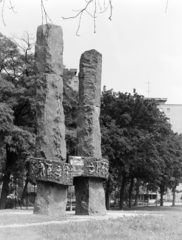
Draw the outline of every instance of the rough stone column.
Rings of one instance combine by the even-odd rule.
[[[63,52],[63,46],[62,31],[61,27],[50,24],[46,24],[38,27],[37,32],[37,39],[35,49],[35,58],[37,75],[36,88],[36,97],[37,103],[36,110],[37,132],[35,157],[57,161],[64,161],[66,157],[65,132],[64,115],[62,103],[63,93],[63,83],[62,79],[63,69],[63,62],[62,58]],[[37,181],[37,195],[33,213],[53,215],[60,215],[64,213],[66,209],[67,195],[67,186],[61,185],[54,183],[43,181]],[[42,169],[46,167],[42,165]]]
[[[89,156],[99,158],[101,158],[101,137],[99,120],[100,110],[101,84],[102,57],[102,55],[95,50],[91,50],[83,53],[80,60],[79,87],[79,101],[80,109],[78,118],[77,131],[78,144],[77,149],[77,156]],[[103,185],[103,179],[95,177],[76,177],[75,180],[76,206],[76,215],[106,215],[105,200],[105,195]]]

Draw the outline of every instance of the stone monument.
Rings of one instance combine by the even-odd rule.
[[[80,61],[79,88],[80,110],[78,120],[78,156],[70,156],[69,163],[65,163],[66,154],[64,114],[62,105],[63,93],[63,83],[62,79],[63,71],[63,62],[62,58],[63,52],[62,28],[49,23],[38,27],[37,34],[37,39],[35,49],[35,57],[37,77],[36,86],[36,114],[37,130],[35,156],[29,158],[29,176],[37,181],[37,194],[33,212],[37,214],[57,215],[59,216],[65,213],[67,201],[67,190],[69,185],[73,185],[73,177],[75,182],[76,200],[76,215],[105,215],[106,211],[105,204],[105,195],[102,181],[108,177],[108,171],[109,167],[108,160],[102,158],[101,153],[101,138],[99,121],[100,109],[101,79],[101,74],[102,58],[101,54],[94,50],[88,51],[83,54]]]
[[[63,83],[62,79],[63,71],[63,46],[62,31],[61,27],[51,24],[46,24],[38,27],[37,32],[37,39],[35,47],[35,58],[37,78],[36,85],[36,102],[37,100],[36,112],[37,132],[35,156],[30,159],[31,163],[30,168],[30,174],[36,178],[37,182],[37,194],[34,209],[34,213],[52,215],[61,215],[65,213],[67,200],[67,191],[68,185],[72,185],[73,181],[72,172],[72,168],[70,164],[65,163],[66,155],[65,132],[64,114],[62,105],[63,93]]]
[[[101,86],[102,55],[95,50],[91,50],[83,53],[80,60],[79,85],[79,104],[80,108],[79,113],[77,124],[77,136],[78,140],[77,151],[77,155],[82,157],[83,163],[86,167],[88,171],[85,171],[85,174],[81,173],[80,172],[80,176],[77,175],[74,180],[75,185],[76,203],[76,215],[106,215],[105,198],[105,194],[103,186],[103,178],[107,178],[108,174],[108,161],[103,159],[101,155],[101,137],[99,120],[100,110]],[[80,164],[78,160],[78,166]],[[101,172],[101,175],[98,174]]]

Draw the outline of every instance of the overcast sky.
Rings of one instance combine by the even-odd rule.
[[[76,32],[78,24],[78,19],[63,20],[62,17],[72,16],[76,13],[72,11],[80,9],[87,3],[83,0],[46,0],[45,6],[50,17],[54,24],[62,26],[64,38],[64,64],[69,68],[78,68],[81,54],[86,50],[95,49],[101,53],[103,57],[102,86],[106,84],[107,90],[112,88],[116,91],[127,92],[133,92],[134,87],[139,94],[148,96],[148,82],[150,82],[149,87],[149,97],[154,97],[167,98],[169,103],[173,103],[182,104],[182,0],[168,0],[167,13],[166,8],[167,0],[113,0],[113,10],[112,21],[108,20],[109,15],[109,11],[97,15],[96,30],[97,31],[94,35],[94,24],[93,19],[86,14],[84,15],[81,23],[81,27],[79,32],[80,36],[76,36]],[[12,0],[12,4],[15,5],[16,14],[9,11],[8,0],[4,11],[5,27],[0,20],[0,30],[2,34],[9,36],[14,33],[20,35],[25,31],[35,34],[37,26],[41,24],[42,19],[41,17],[40,0]],[[105,0],[100,0],[101,7]]]

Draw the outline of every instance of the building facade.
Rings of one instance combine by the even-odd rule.
[[[170,104],[164,103],[168,100],[166,99],[160,99],[159,102],[159,110],[165,114],[169,120],[170,124],[171,123],[173,131],[178,133],[179,134],[181,133],[182,135],[182,104]]]
[[[65,74],[69,85],[73,90],[78,92],[79,84],[79,79],[77,73],[77,69],[70,69],[64,68],[64,76]]]
[[[166,103],[167,99],[165,98],[161,99],[156,99],[159,103],[158,107],[160,111],[164,113],[167,117],[168,118],[170,123],[171,123],[172,129],[173,131],[179,133],[177,134],[182,134],[182,104],[168,104]],[[176,196],[176,201],[178,202],[182,200],[182,183],[181,183],[177,186],[176,191],[177,189]],[[169,191],[168,192],[164,197],[165,200],[172,199],[172,193],[173,192]]]

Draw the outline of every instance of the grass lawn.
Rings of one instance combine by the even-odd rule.
[[[89,239],[102,240],[150,240],[182,240],[182,207],[148,207],[142,208],[134,209],[134,211],[138,211],[138,213],[148,213],[149,215],[142,216],[128,217],[106,220],[92,220],[81,222],[71,222],[59,224],[54,224],[39,226],[32,226],[21,228],[0,228],[0,240],[45,240],[43,239],[51,240],[85,240]],[[12,220],[16,223],[29,222],[38,222],[45,221],[46,216],[28,215],[11,216],[9,222],[6,218],[5,222],[9,224]],[[0,225],[4,224],[2,219],[0,211]]]

